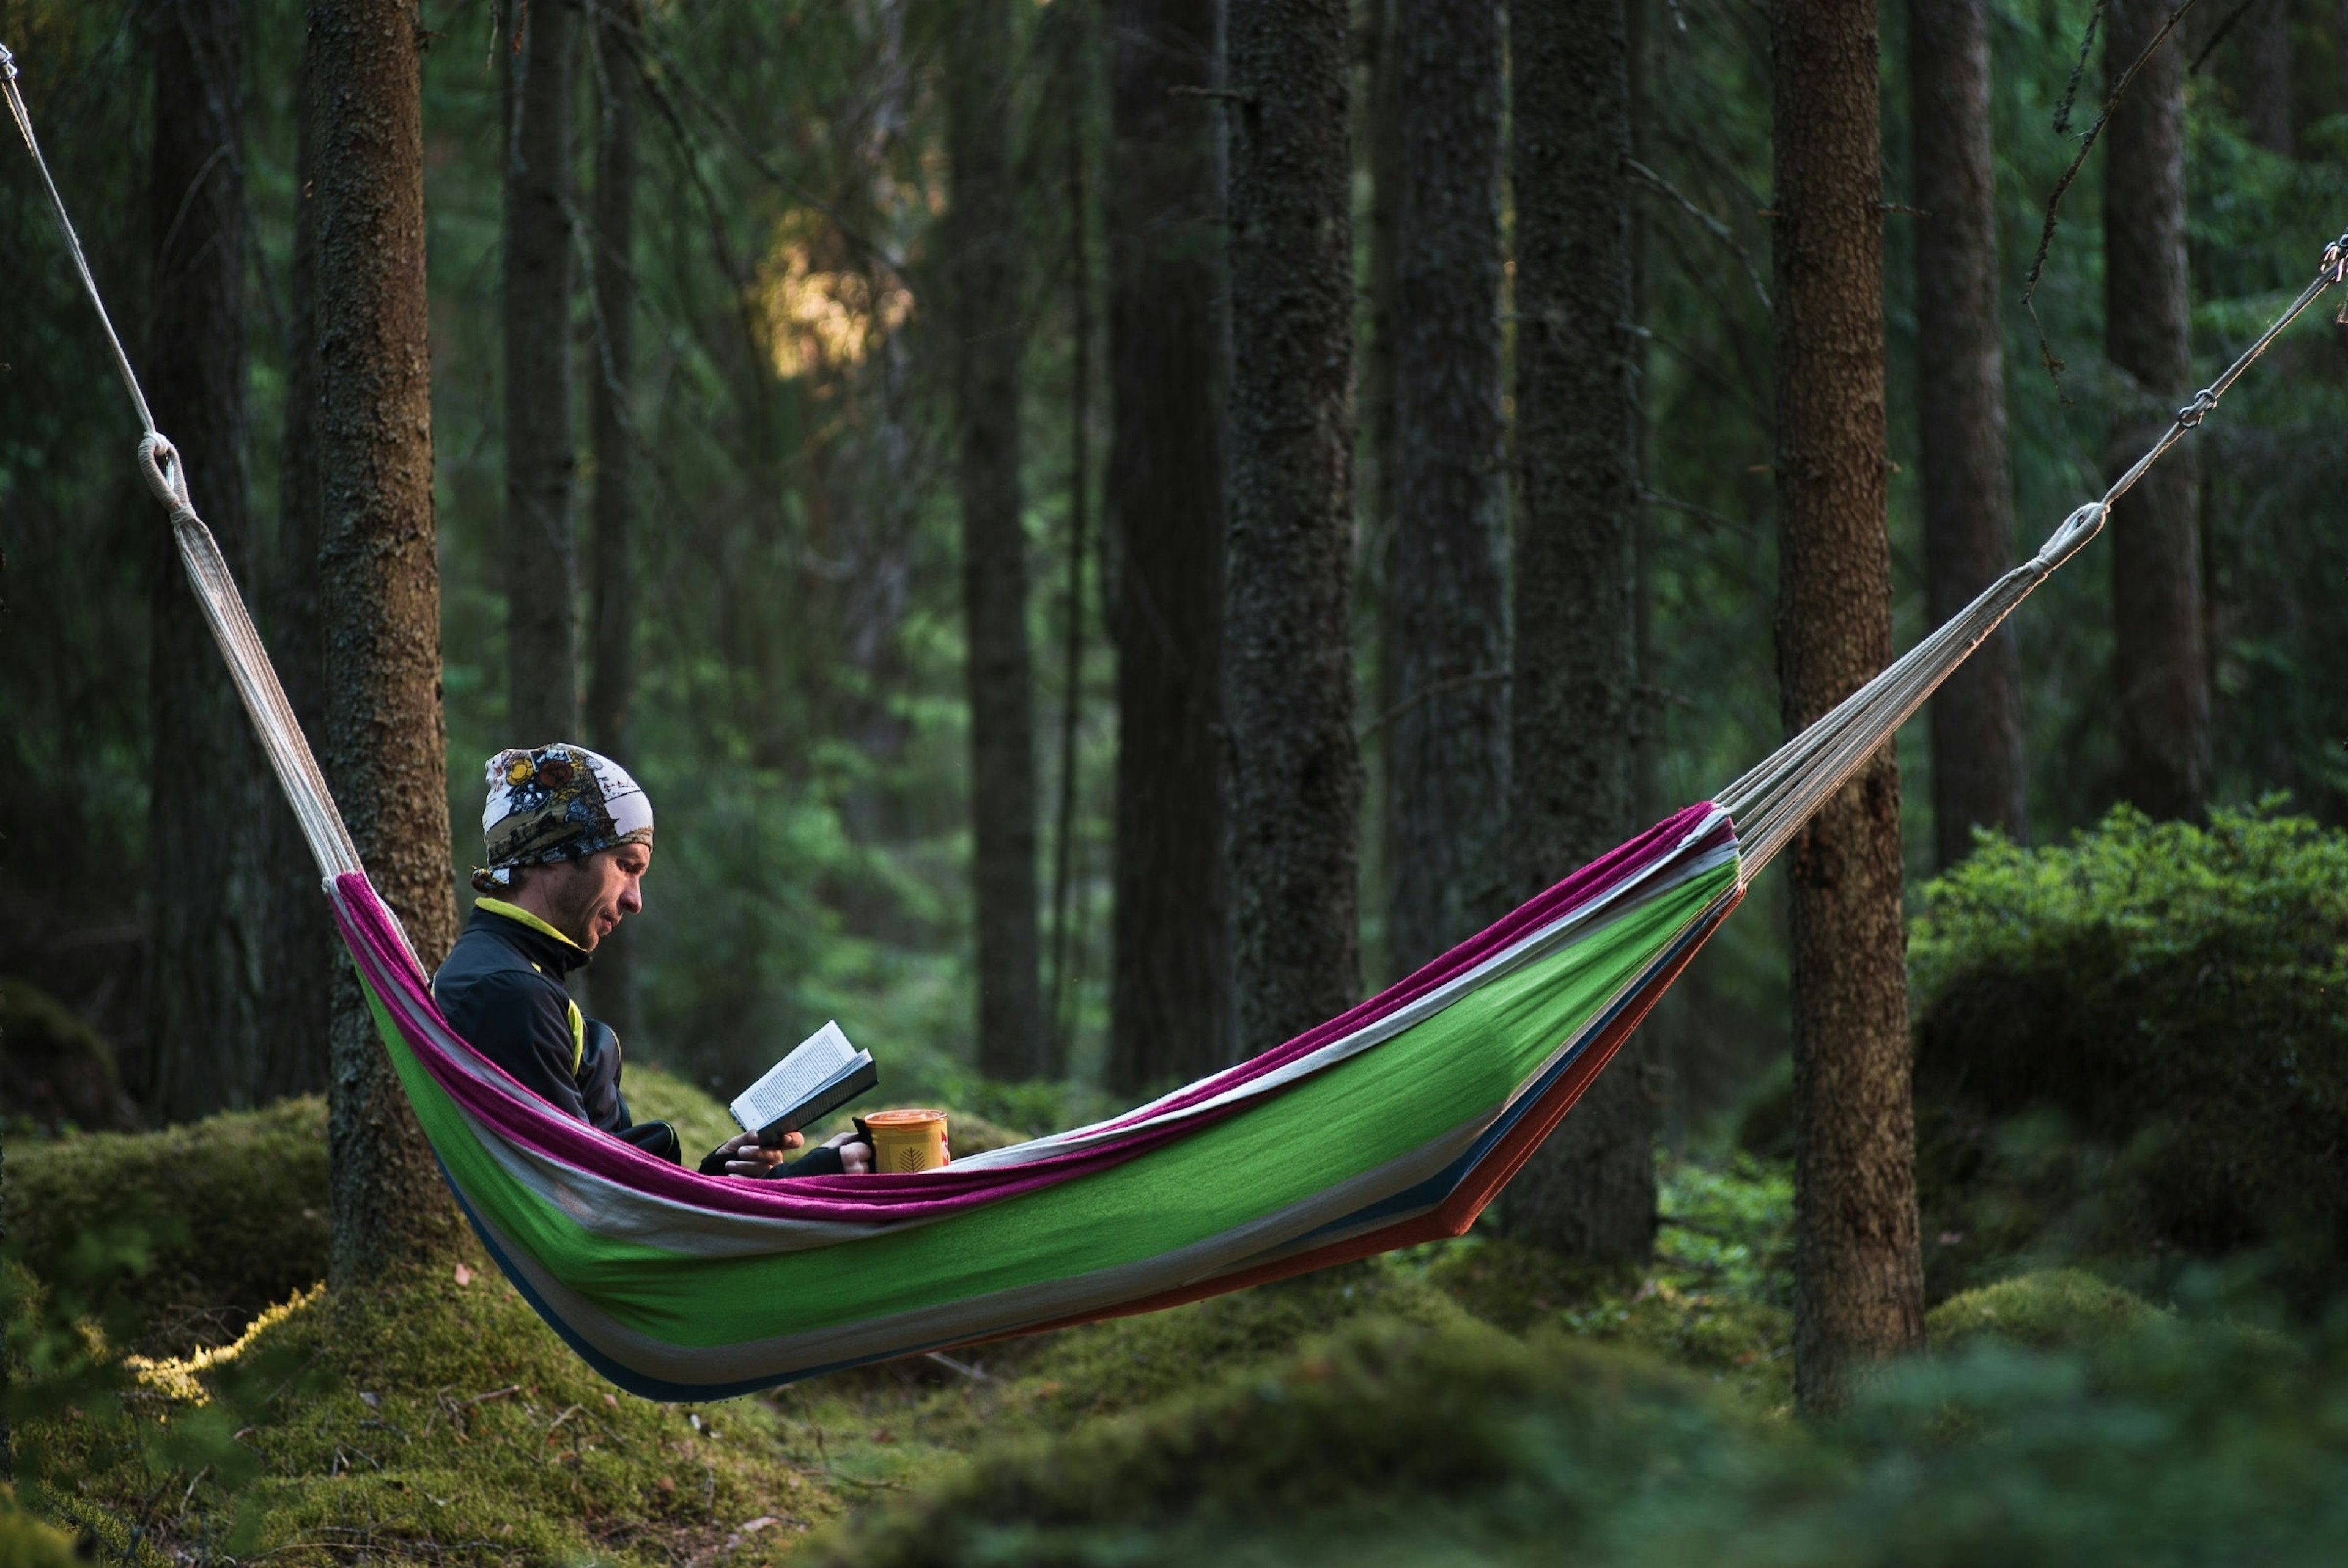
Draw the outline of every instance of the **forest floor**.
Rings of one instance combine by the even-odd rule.
[[[301,1204],[298,1190],[319,1176],[315,1104],[292,1102],[272,1112],[215,1119],[203,1132],[88,1136],[11,1147],[15,1204],[69,1187],[97,1200],[71,1243],[38,1248],[38,1275],[16,1264],[20,1362],[15,1456],[26,1501],[122,1562],[345,1562],[366,1558],[752,1564],[788,1557],[802,1536],[1010,1440],[1061,1436],[1293,1356],[1302,1344],[1358,1321],[1451,1334],[1485,1323],[1513,1337],[1547,1324],[1595,1341],[1634,1345],[1717,1382],[1757,1410],[1783,1409],[1788,1398],[1788,1183],[1782,1168],[1741,1158],[1725,1166],[1664,1163],[1665,1234],[1656,1268],[1631,1276],[1578,1275],[1488,1232],[1183,1308],[864,1368],[720,1404],[671,1407],[617,1393],[575,1359],[471,1243],[440,1265],[336,1297],[307,1286],[247,1320],[190,1310],[214,1276],[253,1288],[222,1254],[285,1256],[295,1272],[319,1250],[321,1203]],[[632,1073],[639,1111],[678,1120],[689,1140],[723,1130],[723,1109],[677,1079]],[[47,1222],[76,1225],[59,1199]],[[965,1143],[1004,1135],[973,1125]]]
[[[175,1296],[202,1285],[186,1237],[162,1235],[134,1188],[204,1220],[203,1191],[282,1188],[254,1160],[308,1161],[316,1106],[300,1103],[163,1134],[92,1136],[11,1150],[11,1230],[28,1233],[44,1275],[15,1263],[15,1457],[23,1504],[121,1563],[427,1562],[668,1564],[1034,1563],[1541,1561],[1570,1539],[1588,1561],[2021,1561],[1984,1539],[1958,1555],[1900,1556],[1928,1512],[1952,1544],[1999,1518],[2015,1551],[2073,1537],[2079,1518],[2209,1468],[2209,1400],[2267,1388],[2281,1404],[2240,1428],[2292,1456],[2193,1527],[2161,1526],[2179,1543],[2245,1518],[2299,1518],[2273,1490],[2328,1497],[2348,1473],[2348,1400],[2305,1399],[2322,1356],[2277,1335],[2195,1327],[2085,1276],[2039,1276],[1945,1303],[1933,1327],[1949,1350],[1840,1427],[1817,1432],[1790,1419],[1790,1184],[1778,1163],[1663,1161],[1663,1230],[1653,1268],[1620,1276],[1573,1272],[1490,1231],[1157,1314],[884,1364],[719,1404],[665,1406],[616,1392],[574,1358],[474,1247],[361,1292],[307,1288],[195,1344],[183,1302],[160,1314],[138,1282],[170,1276]],[[70,1245],[41,1247],[29,1202],[54,1187],[57,1165],[150,1227],[85,1221]],[[715,1131],[722,1112],[677,1081],[644,1074],[640,1106]],[[2027,1497],[1967,1513],[1952,1498],[2048,1493],[2049,1465],[2081,1494],[2033,1513]],[[2131,1343],[2169,1333],[2126,1362],[2062,1359],[2083,1344]],[[289,1255],[315,1246],[315,1220],[281,1198]],[[52,1560],[12,1548],[0,1512],[0,1568]],[[2157,1420],[2137,1393],[2148,1378],[2168,1390]],[[2127,1464],[2096,1460],[2126,1427]]]

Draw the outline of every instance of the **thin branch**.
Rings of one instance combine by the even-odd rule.
[[[2076,94],[2091,55],[2093,43],[2105,11],[2106,0],[2096,0],[2084,30],[2077,57],[2073,67],[2063,95],[2054,111],[2052,125],[2054,134],[2061,136],[2068,133]]]
[[[1643,503],[1689,515],[1714,528],[1731,531],[1749,539],[1758,539],[1758,530],[1753,526],[1700,505],[1672,497],[1643,486],[1638,490],[1639,499]]]
[[[1513,679],[1513,671],[1502,668],[1436,682],[1397,702],[1357,731],[1356,741],[1365,740],[1428,701],[1475,686],[1509,682]]]
[[[614,17],[618,31],[626,36],[637,58],[641,79],[682,136],[682,118],[670,102],[662,73],[673,76],[687,99],[733,143],[737,153],[757,172],[825,219],[846,240],[872,257],[902,282],[912,282],[907,264],[891,251],[845,218],[832,204],[782,170],[756,148],[733,119],[701,89],[683,66],[646,28],[625,17]],[[663,73],[650,68],[656,61]]]
[[[2059,204],[2122,99],[2140,71],[2198,1],[2183,0],[2165,21],[2154,37],[2130,65],[2105,99],[2097,118],[2085,136],[2078,153],[2056,184],[2048,200],[2042,233],[2026,281],[2023,302],[2031,315],[2044,364],[2059,390],[2064,364],[2054,353],[2035,307],[2034,297],[2057,227]]]
[[[2188,67],[2188,76],[2196,75],[2235,25],[2260,0],[2240,0],[2240,4],[2221,22],[2209,36],[2199,52]]]
[[[1723,220],[1707,212],[1655,171],[1635,159],[1624,157],[1622,165],[1637,181],[1673,200],[1736,255],[1765,311],[1775,309],[1750,256],[1735,237],[1733,230]]]

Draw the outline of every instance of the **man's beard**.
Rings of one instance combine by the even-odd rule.
[[[574,863],[564,862],[545,892],[551,924],[582,948],[592,950],[599,939],[592,919],[599,879],[584,875]]]

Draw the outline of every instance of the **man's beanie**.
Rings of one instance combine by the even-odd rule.
[[[653,815],[646,794],[623,768],[604,756],[572,743],[559,743],[534,749],[502,751],[489,761],[485,769],[489,791],[482,821],[489,866],[475,870],[471,879],[476,889],[491,894],[511,886],[513,869],[589,856],[631,842],[651,842],[654,829]]]

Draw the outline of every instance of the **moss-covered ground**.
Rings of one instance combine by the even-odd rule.
[[[1665,1163],[1657,1266],[1631,1276],[1573,1272],[1493,1231],[1161,1313],[869,1368],[720,1405],[660,1406],[614,1391],[569,1353],[477,1251],[464,1251],[366,1289],[329,1295],[304,1280],[268,1309],[218,1313],[209,1335],[172,1334],[161,1296],[252,1290],[251,1264],[208,1260],[218,1243],[266,1249],[272,1222],[294,1237],[319,1134],[314,1102],[142,1138],[83,1137],[11,1152],[12,1205],[92,1183],[117,1195],[116,1215],[169,1212],[177,1190],[273,1194],[235,1221],[196,1205],[161,1244],[94,1207],[66,1222],[15,1206],[37,1268],[15,1271],[14,1452],[25,1512],[0,1502],[0,1566],[62,1561],[53,1523],[107,1560],[134,1563],[415,1562],[658,1564],[1086,1563],[1879,1563],[2326,1561],[2348,1507],[2348,1373],[2326,1343],[2211,1325],[2075,1271],[2005,1281],[1949,1299],[1931,1319],[1941,1353],[1884,1376],[1844,1422],[1810,1429],[1788,1418],[1789,1189],[1782,1163]],[[636,1108],[715,1143],[724,1112],[677,1080],[631,1070]]]

